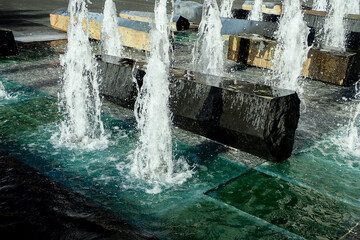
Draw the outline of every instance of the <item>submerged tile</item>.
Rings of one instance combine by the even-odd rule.
[[[256,216],[282,228],[306,238],[313,239],[323,238],[324,239],[335,239],[342,236],[360,217],[360,210],[353,206],[342,202],[321,194],[313,190],[304,188],[277,178],[269,176],[254,170],[251,170],[238,178],[207,193],[211,197],[224,202],[252,215]]]

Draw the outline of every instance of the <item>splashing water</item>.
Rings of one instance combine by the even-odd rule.
[[[327,0],[315,0],[313,4],[312,9],[318,11],[327,11],[328,4]]]
[[[263,0],[255,0],[252,11],[251,11],[249,16],[248,18],[249,20],[258,21],[262,21],[262,10]]]
[[[358,156],[360,156],[360,139],[359,132],[357,124],[356,124],[359,119],[360,113],[360,103],[358,103],[354,106],[352,110],[354,113],[354,115],[352,119],[351,118],[348,125],[347,134],[344,143],[351,152],[352,153]],[[360,100],[360,81],[359,81],[355,84],[356,92],[355,99]]]
[[[195,71],[197,71],[208,74],[221,76],[223,73],[224,65],[223,54],[223,42],[221,34],[222,23],[221,22],[220,15],[218,7],[216,0],[204,0],[202,20],[199,27],[198,40],[197,40],[193,49],[193,67]]]
[[[1,81],[0,84],[0,98],[6,98],[7,96],[7,94],[3,85]]]
[[[84,147],[95,148],[107,146],[107,141],[104,135],[104,128],[101,119],[101,101],[99,95],[97,64],[91,52],[91,47],[88,38],[88,32],[83,30],[81,22],[85,21],[87,13],[86,2],[83,0],[71,0],[70,5],[70,19],[68,27],[68,42],[66,52],[60,59],[64,71],[62,79],[63,83],[63,92],[59,95],[60,103],[60,107],[64,112],[64,119],[60,124],[60,133],[53,135],[52,139],[61,144],[67,145],[70,147]]]
[[[280,20],[278,31],[275,33],[278,44],[275,50],[275,54],[273,64],[274,78],[280,81],[273,84],[283,88],[290,89],[295,91],[302,92],[300,85],[298,83],[298,79],[302,72],[304,62],[306,61],[309,48],[307,44],[307,40],[309,32],[309,29],[303,19],[303,15],[301,9],[300,0],[284,0],[284,12]]]
[[[221,6],[220,9],[220,16],[223,17],[228,18],[232,18],[232,8],[234,0],[222,0]]]
[[[350,14],[358,14],[359,16],[360,12],[360,0],[348,0],[347,5],[347,13]]]
[[[116,6],[113,0],[107,0],[105,1],[104,10],[104,15],[101,32],[101,40],[102,50],[103,54],[111,55],[120,57],[122,52],[122,46],[121,37],[118,30],[117,19]]]
[[[130,172],[138,178],[146,180],[154,185],[154,189],[147,191],[150,193],[157,193],[161,191],[161,186],[168,184],[180,184],[185,181],[191,174],[186,163],[181,161],[174,163],[173,159],[171,129],[170,111],[168,106],[168,102],[170,94],[168,78],[170,61],[169,56],[170,43],[169,40],[169,19],[166,12],[166,0],[158,0],[155,5],[155,22],[150,32],[151,44],[151,48],[150,57],[148,61],[146,74],[144,78],[143,85],[138,95],[134,111],[140,133],[139,143],[133,155],[133,160]],[[176,170],[180,170],[179,174]]]
[[[325,48],[335,49],[341,51],[345,51],[346,34],[345,23],[344,19],[347,13],[346,9],[346,5],[343,0],[330,0],[330,9],[329,14],[325,21],[324,30],[324,41],[323,43]]]

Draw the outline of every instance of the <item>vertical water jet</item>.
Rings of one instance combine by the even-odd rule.
[[[104,15],[101,32],[101,45],[103,54],[117,56],[121,57],[122,49],[121,37],[118,30],[117,17],[116,6],[113,0],[106,0],[104,6]]]
[[[250,13],[250,14],[248,18],[249,20],[258,21],[262,21],[262,10],[263,0],[255,0],[252,10]]]
[[[60,125],[60,132],[58,142],[65,144],[74,144],[83,146],[98,145],[94,142],[101,142],[101,144],[106,144],[106,139],[104,136],[104,129],[101,117],[101,101],[99,95],[97,64],[92,54],[90,43],[88,39],[88,32],[83,29],[82,25],[83,21],[86,25],[87,8],[85,0],[70,0],[69,7],[70,18],[68,28],[68,42],[65,54],[61,56],[60,61],[64,71],[62,78],[63,87],[62,91],[59,95],[60,104],[60,108],[64,113],[64,118]],[[56,133],[53,137],[58,136]]]
[[[232,8],[234,0],[222,0],[220,8],[220,16],[223,17],[228,18],[232,18]]]
[[[358,14],[359,16],[360,12],[360,0],[348,0],[347,5],[347,13],[350,14]]]
[[[343,0],[330,0],[330,7],[329,14],[325,21],[324,30],[324,37],[323,44],[325,48],[329,48],[334,49],[341,51],[345,51],[346,34],[345,21],[345,17],[347,13],[346,5]]]
[[[166,0],[157,0],[155,4],[155,21],[150,32],[150,37],[151,41],[150,45],[151,49],[150,56],[147,62],[147,68],[142,87],[139,91],[136,102],[134,111],[137,122],[137,128],[140,130],[139,143],[132,156],[131,173],[138,178],[146,180],[152,184],[154,188],[148,192],[153,193],[157,193],[161,191],[161,186],[174,183],[181,183],[186,180],[188,176],[186,172],[187,164],[183,163],[184,169],[184,173],[177,173],[177,164],[173,160],[171,128],[171,114],[169,108],[169,98],[170,94],[168,77],[169,73],[170,58],[169,53],[170,48],[169,35],[169,20],[166,10]]]
[[[203,13],[199,28],[198,38],[193,49],[193,70],[212,75],[222,76],[224,67],[223,65],[224,61],[223,52],[223,42],[221,34],[222,23],[221,22],[219,9],[216,0],[205,0],[203,6]]]
[[[298,79],[302,72],[304,62],[306,61],[309,48],[307,42],[309,31],[309,29],[303,19],[303,15],[301,11],[301,5],[300,0],[284,0],[284,10],[280,20],[279,27],[275,35],[278,44],[275,50],[273,63],[274,79],[279,79],[279,82],[275,83],[278,87],[302,92],[298,83]]]
[[[313,4],[312,9],[318,11],[327,11],[328,4],[327,0],[315,0]]]

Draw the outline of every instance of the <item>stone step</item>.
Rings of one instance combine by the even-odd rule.
[[[0,30],[0,56],[4,56],[17,55],[18,53],[17,46],[15,41],[14,36],[12,31],[4,30]]]
[[[150,27],[149,23],[145,22],[135,21],[117,17],[118,26],[118,30],[122,38],[122,43],[124,46],[149,51],[150,49],[150,39],[149,35]],[[90,12],[89,11],[87,19],[83,21],[83,28],[89,31],[89,35],[91,39],[101,40],[101,29],[103,18],[103,14]],[[50,15],[50,20],[51,26],[55,29],[67,32],[68,25],[69,21],[69,14],[67,9],[60,9],[53,11]]]
[[[299,108],[300,102],[296,93],[292,91],[273,88],[269,86],[251,83],[213,76],[177,69],[170,69],[170,108],[172,112],[174,124],[184,129],[252,154],[274,162],[282,161],[291,155],[294,141],[294,137],[299,117]],[[98,61],[103,74],[101,93],[107,98],[125,107],[133,109],[137,93],[136,87],[133,81],[133,75],[141,87],[145,72],[144,63],[136,63],[132,60],[118,58],[110,56],[101,56]]]
[[[330,50],[311,48],[308,54],[308,58],[304,65],[303,71],[303,75],[307,77],[329,83],[340,85],[349,85],[357,81],[360,75],[360,54],[355,52],[341,52]],[[257,36],[247,35],[242,35],[240,36],[232,36],[229,38],[228,59],[251,66],[259,67],[268,69],[272,69],[275,49],[277,44],[276,41]]]
[[[149,22],[154,20],[155,16],[154,12],[134,11],[124,10],[120,12],[119,17],[131,20],[145,22]],[[189,20],[179,15],[174,15],[171,24],[171,30],[173,31],[177,31],[188,30],[190,26]],[[169,20],[171,16],[169,14]]]

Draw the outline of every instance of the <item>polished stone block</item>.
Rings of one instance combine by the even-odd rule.
[[[299,108],[300,102],[296,92],[278,89],[263,85],[234,80],[176,69],[171,69],[169,78],[171,95],[170,100],[170,108],[172,112],[174,124],[184,129],[236,148],[271,161],[278,162],[287,158],[291,155],[294,141],[294,137],[299,117]],[[145,74],[143,64],[136,64],[133,60],[116,58],[111,56],[101,56],[99,61],[103,77],[101,91],[104,96],[123,106],[133,108],[137,90],[136,91],[135,78],[141,88],[143,78]]]

